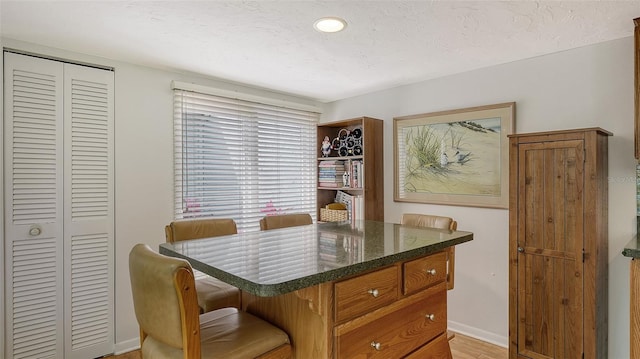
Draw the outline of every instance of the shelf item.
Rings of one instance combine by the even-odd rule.
[[[362,219],[383,221],[384,215],[383,120],[367,117],[361,117],[348,120],[319,124],[317,134],[318,143],[322,144],[328,138],[331,144],[330,151],[326,145],[318,147],[318,176],[317,193],[318,217],[323,222],[323,209],[327,204],[340,201],[338,197],[346,198],[353,197],[346,204],[352,203],[348,209],[348,220]]]
[[[337,222],[344,221],[348,220],[348,211],[346,210],[337,210],[325,208],[320,208],[320,220],[324,222]]]

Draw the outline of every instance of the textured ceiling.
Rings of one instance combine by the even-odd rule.
[[[159,68],[199,73],[208,76],[306,97],[324,102],[470,70],[532,57],[633,35],[633,19],[640,16],[640,1],[243,1],[14,1],[0,0],[0,29],[3,37]],[[337,16],[346,19],[348,27],[340,33],[320,34],[312,28],[313,21],[324,16]]]

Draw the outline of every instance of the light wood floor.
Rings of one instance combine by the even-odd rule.
[[[134,350],[136,351],[128,352],[123,354],[112,356],[105,357],[102,359],[141,359],[140,351],[138,350]]]
[[[454,338],[450,342],[451,351],[454,359],[499,359],[508,358],[508,350],[504,348],[456,333]],[[140,359],[139,351],[132,351],[134,352],[125,353],[120,355],[107,357],[104,359]]]
[[[508,349],[472,338],[458,333],[456,333],[453,339],[450,340],[450,344],[452,355],[454,359],[504,359],[508,358]]]

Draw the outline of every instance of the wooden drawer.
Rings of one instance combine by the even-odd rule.
[[[403,292],[405,295],[417,292],[433,284],[446,280],[447,260],[447,256],[446,252],[441,252],[432,255],[404,263],[403,268],[404,269]]]
[[[447,323],[446,296],[446,282],[441,283],[413,296],[407,297],[389,306],[355,319],[336,328],[336,352],[338,358],[399,358],[410,353],[441,334],[446,334]]]
[[[370,312],[375,309],[394,302],[398,296],[398,279],[399,275],[397,266],[393,266],[340,282],[335,284],[335,310],[336,322],[342,322]]]
[[[427,344],[414,352],[405,357],[405,359],[452,359],[452,357],[448,340],[446,333],[443,333]]]

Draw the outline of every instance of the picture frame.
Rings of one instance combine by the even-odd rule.
[[[394,164],[394,201],[495,208],[508,208],[509,195],[508,186],[508,171],[509,149],[507,136],[515,131],[515,102],[497,104],[399,117],[393,118]]]

